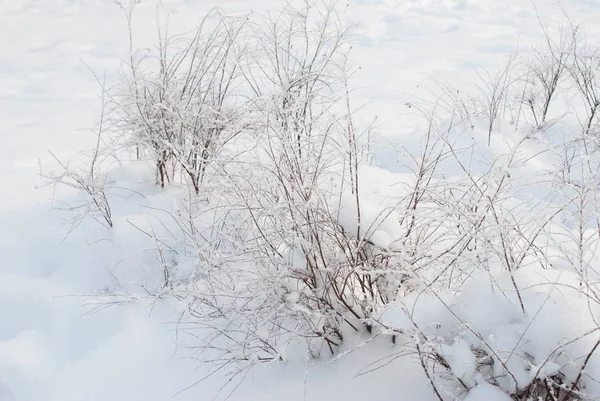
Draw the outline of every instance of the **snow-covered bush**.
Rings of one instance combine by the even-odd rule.
[[[298,8],[288,4],[274,17],[229,17],[217,11],[208,15],[190,40],[161,31],[156,56],[141,56],[131,48],[131,60],[122,80],[126,91],[115,94],[111,128],[117,142],[153,160],[161,187],[181,173],[188,185],[168,213],[169,251],[177,257],[176,269],[165,268],[163,295],[171,294],[186,305],[181,327],[192,336],[201,361],[242,376],[257,362],[284,360],[296,348],[317,358],[324,350],[334,355],[349,335],[390,336],[390,343],[406,348],[424,370],[438,399],[469,400],[477,399],[554,400],[592,399],[600,396],[596,381],[598,363],[598,248],[600,244],[598,115],[597,56],[582,44],[577,29],[554,43],[546,30],[547,48],[536,50],[532,62],[515,53],[497,74],[479,72],[481,80],[472,96],[453,89],[450,84],[436,83],[444,91],[430,107],[417,101],[409,105],[425,123],[410,134],[417,139],[399,150],[400,173],[394,174],[364,163],[364,138],[351,103],[348,32],[334,6],[305,4]],[[131,33],[131,8],[125,8]]]
[[[491,104],[499,87],[490,85],[483,102],[473,98],[460,99],[453,90],[438,103],[447,106],[427,115],[427,130],[420,137],[427,137],[434,116],[444,116],[434,125],[443,127],[440,133],[448,149],[433,179],[432,205],[417,207],[414,215],[431,217],[432,230],[443,232],[443,239],[430,248],[419,247],[416,251],[422,255],[415,267],[412,293],[383,308],[377,320],[384,331],[394,335],[397,343],[413,354],[427,376],[438,399],[468,400],[483,399],[514,400],[593,400],[600,395],[597,379],[600,372],[598,315],[600,311],[598,279],[599,218],[598,177],[600,166],[600,149],[597,145],[597,71],[589,66],[597,57],[580,40],[578,28],[574,28],[568,43],[563,33],[558,45],[547,36],[547,49],[535,52],[533,66],[523,61],[524,74],[512,70],[514,76],[532,74],[534,79],[508,80],[509,85],[501,90],[504,113],[482,113],[479,107],[469,109],[469,105]],[[499,130],[490,136],[492,123]]]
[[[219,154],[222,148],[243,130],[244,105],[234,92],[241,78],[241,66],[245,52],[245,40],[243,36],[246,19],[226,16],[216,10],[206,15],[191,38],[170,35],[167,28],[158,27],[159,37],[155,52],[134,51],[132,33],[131,16],[137,3],[133,2],[128,6],[122,6],[127,18],[130,37],[130,56],[129,65],[123,69],[122,90],[113,97],[115,111],[112,116],[119,142],[135,147],[138,158],[148,157],[155,161],[157,181],[163,188],[165,183],[172,181],[177,173],[182,173],[198,194],[208,166]]]
[[[248,108],[252,122],[240,137],[247,149],[231,158],[213,178],[220,181],[222,187],[211,194],[208,207],[216,212],[207,224],[213,228],[209,235],[201,227],[208,221],[185,214],[183,227],[199,227],[187,231],[186,237],[205,250],[209,242],[222,259],[218,269],[209,268],[205,258],[197,265],[204,278],[193,283],[191,310],[196,321],[210,332],[203,347],[208,359],[228,364],[235,360],[250,362],[285,359],[287,348],[300,342],[307,343],[312,355],[318,355],[323,347],[333,354],[343,340],[346,330],[357,332],[372,330],[371,316],[376,307],[393,297],[393,282],[398,288],[406,273],[390,261],[395,257],[390,251],[400,227],[392,208],[362,201],[359,184],[360,136],[353,121],[348,89],[346,60],[347,46],[344,30],[333,7],[307,7],[299,9],[288,6],[276,17],[259,20],[250,25],[258,42],[251,48],[254,62],[244,74],[255,96]]]

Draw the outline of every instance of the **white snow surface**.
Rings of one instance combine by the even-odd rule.
[[[52,209],[54,199],[69,199],[74,193],[38,187],[40,165],[45,171],[57,167],[46,150],[51,149],[59,158],[75,160],[77,151],[89,148],[95,138],[87,130],[98,118],[100,88],[87,65],[100,76],[107,70],[107,82],[115,82],[117,68],[127,52],[127,31],[122,13],[110,0],[1,0],[0,9],[0,311],[0,401],[118,401],[211,400],[224,382],[218,375],[194,385],[203,374],[189,349],[178,347],[175,326],[180,305],[167,300],[118,298],[120,305],[107,308],[86,305],[87,294],[157,285],[161,278],[148,251],[154,244],[126,222],[149,226],[151,212],[143,206],[169,206],[169,193],[158,190],[136,165],[113,169],[110,177],[146,195],[120,198],[114,205],[115,228],[110,234],[86,222],[70,233],[63,214]],[[360,113],[379,115],[378,130],[393,139],[403,137],[409,148],[419,141],[407,135],[414,123],[403,115],[402,107],[431,76],[448,79],[459,86],[473,80],[472,66],[496,69],[518,41],[533,44],[542,42],[536,10],[531,2],[519,0],[347,0],[346,22],[356,24],[352,62],[362,67],[354,82],[358,102],[368,104]],[[232,395],[230,400],[345,400],[437,400],[420,368],[412,359],[398,360],[368,375],[356,375],[367,365],[394,352],[389,342],[380,339],[322,368],[306,373],[304,361],[300,359],[255,370]],[[456,323],[439,304],[441,299],[466,304],[483,296],[490,300],[461,310],[461,317],[484,333],[501,325],[507,335],[493,339],[498,349],[510,350],[515,340],[515,326],[527,328],[530,322],[521,320],[515,301],[491,296],[488,289],[475,280],[457,300],[446,294],[417,303],[423,312],[421,325],[437,327],[444,336]],[[279,7],[279,0],[171,0],[162,2],[174,10],[171,25],[181,32],[193,27],[204,13],[215,5],[230,13],[271,10]],[[389,205],[382,201],[399,178],[396,158],[381,144],[375,151],[380,170],[365,172],[369,182],[364,203],[366,219],[376,221]],[[558,307],[572,310],[575,328],[577,311],[585,310],[585,301],[573,298],[573,303],[543,310],[539,321],[548,325],[528,328],[528,352],[541,358],[556,344],[556,339],[583,329],[556,326],[552,336],[544,336]],[[454,372],[467,381],[472,380],[474,362],[468,349],[476,340],[466,335],[444,348]],[[600,3],[592,0],[567,0],[560,2],[573,20],[586,21],[590,37],[599,34]],[[151,46],[155,37],[155,0],[143,0],[133,21],[139,46]],[[497,388],[481,382],[467,395],[467,401],[511,399]],[[392,247],[398,233],[390,216],[371,239],[382,248]],[[564,19],[558,1],[534,0],[540,19],[548,21]],[[523,294],[530,299],[530,316],[554,294],[543,288]],[[389,311],[387,324],[404,328],[407,316]],[[541,282],[535,271],[517,278],[532,286]],[[600,372],[595,364],[588,369]]]

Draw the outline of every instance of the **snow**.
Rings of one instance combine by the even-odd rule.
[[[78,161],[77,151],[93,146],[94,136],[88,132],[98,118],[99,86],[87,66],[113,84],[117,78],[116,69],[127,53],[125,21],[120,10],[109,0],[3,0],[0,9],[0,241],[0,401],[79,401],[83,400],[146,401],[214,399],[224,380],[219,375],[193,386],[204,373],[190,350],[180,346],[176,324],[182,307],[144,294],[162,286],[162,272],[153,252],[155,243],[133,226],[150,231],[157,224],[156,213],[147,206],[171,208],[174,194],[157,189],[143,167],[131,165],[111,170],[110,175],[119,185],[145,194],[114,197],[115,229],[110,233],[87,220],[71,232],[65,214],[52,209],[55,200],[76,201],[77,193],[40,186],[39,167],[47,171],[57,167],[47,149],[62,159]],[[431,76],[465,86],[477,78],[470,66],[497,69],[517,42],[533,44],[542,42],[535,8],[529,2],[482,0],[349,0],[344,19],[356,25],[351,61],[361,68],[354,81],[358,104],[368,103],[359,113],[367,124],[371,113],[378,113],[377,130],[385,134],[373,149],[377,165],[361,169],[361,235],[383,250],[400,250],[401,228],[394,208],[413,183],[389,145],[401,141],[408,148],[417,149],[420,139],[414,136],[416,122],[405,114],[405,103],[429,94],[423,87]],[[444,338],[438,348],[447,358],[453,373],[473,387],[463,401],[504,401],[512,398],[477,375],[473,346],[492,351],[516,372],[517,384],[505,377],[499,387],[511,392],[530,380],[532,372],[539,369],[543,376],[554,374],[560,365],[566,377],[573,379],[578,370],[568,362],[581,357],[580,349],[591,349],[596,337],[587,335],[546,364],[556,347],[591,330],[588,301],[577,290],[580,280],[569,270],[559,243],[552,263],[562,270],[527,269],[514,275],[527,309],[523,314],[509,274],[493,272],[473,276],[460,293],[412,294],[382,313],[383,324],[410,332],[415,324],[434,339]],[[229,399],[233,400],[437,400],[416,360],[395,359],[388,365],[380,362],[398,351],[383,336],[346,357],[307,374],[303,358],[254,370]],[[278,8],[279,0],[163,1],[175,11],[171,23],[184,33],[215,5],[231,13]],[[586,20],[589,37],[599,34],[600,5],[594,1],[561,1],[573,20]],[[137,44],[151,47],[155,36],[155,1],[144,0],[134,21]],[[341,225],[350,232],[357,232],[356,203],[351,194],[344,194],[339,210]],[[108,290],[133,290],[139,297],[113,297],[111,307],[97,307],[87,295],[104,293]],[[558,2],[534,1],[541,19],[564,21]],[[287,263],[300,270],[305,266],[298,248],[286,246]],[[539,154],[531,163],[542,172],[553,159]],[[592,377],[600,377],[600,362],[595,358],[585,370]],[[510,147],[494,135],[494,151],[501,153]],[[358,373],[375,363],[383,365],[377,371],[362,376]],[[600,394],[600,385],[590,380],[588,391]],[[512,356],[513,352],[532,356],[531,362]],[[290,293],[289,302],[296,302],[300,294]],[[532,146],[523,157],[538,154]],[[458,320],[468,323],[469,331]]]
[[[358,202],[356,198],[352,193],[347,192],[342,195],[339,204],[339,209],[335,211],[340,225],[346,230],[361,239],[372,243],[376,246],[382,249],[386,249],[393,248],[395,242],[399,241],[402,234],[399,223],[399,217],[392,207],[384,207],[379,204],[369,200],[364,196],[360,195]]]
[[[465,401],[477,401],[481,400],[498,401],[506,401],[511,400],[511,397],[504,393],[496,387],[485,383],[476,386],[471,390],[469,394],[465,399]]]

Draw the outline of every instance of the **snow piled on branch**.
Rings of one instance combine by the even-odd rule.
[[[465,400],[491,399],[508,400],[509,396],[521,393],[539,381],[547,380],[564,383],[578,383],[587,400],[597,397],[600,392],[600,386],[595,378],[600,377],[600,355],[593,353],[600,337],[596,320],[600,315],[600,309],[597,304],[592,303],[581,288],[579,278],[573,273],[530,267],[516,271],[512,277],[510,271],[476,272],[458,294],[434,292],[413,293],[383,311],[380,318],[384,325],[413,339],[428,356],[437,359],[437,368],[446,371],[445,388],[453,398],[466,394]],[[525,309],[523,313],[517,293],[521,296]],[[582,367],[585,373],[579,377]]]
[[[396,209],[399,205],[401,199],[409,190],[408,186],[414,181],[414,177],[407,174],[395,173],[373,166],[361,166],[359,170],[359,179],[360,185],[358,198],[352,191],[347,190],[340,194],[333,197],[331,208],[339,223],[347,232],[361,240],[368,242],[381,249],[392,251],[399,250],[401,245],[399,241],[405,233],[400,225],[400,215]]]

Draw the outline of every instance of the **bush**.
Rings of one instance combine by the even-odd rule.
[[[139,57],[131,45],[131,61],[124,73],[120,92],[113,95],[113,134],[118,142],[153,161],[161,188],[182,175],[190,190],[170,216],[179,230],[168,247],[188,257],[178,276],[165,272],[165,291],[187,303],[188,317],[202,332],[193,334],[202,361],[241,376],[258,362],[286,360],[289,350],[302,345],[316,359],[324,350],[334,355],[349,335],[390,336],[390,340],[416,357],[439,399],[469,399],[493,390],[515,400],[560,400],[591,399],[600,395],[592,373],[598,368],[596,319],[600,299],[597,278],[600,220],[596,182],[599,166],[597,53],[585,47],[576,27],[555,42],[545,29],[547,48],[535,50],[532,61],[515,54],[498,74],[478,71],[481,81],[473,95],[463,94],[445,83],[436,83],[441,93],[431,107],[423,102],[408,105],[422,117],[423,125],[412,134],[420,138],[420,149],[399,151],[405,174],[395,176],[365,164],[370,130],[355,123],[349,84],[353,71],[347,64],[348,34],[335,5],[314,6],[308,3],[299,9],[289,5],[274,17],[229,17],[216,10],[207,15],[192,38],[170,36],[161,29],[156,54]],[[561,331],[583,309],[577,330]],[[575,101],[552,110],[561,95]],[[131,32],[131,8],[124,7]],[[568,117],[579,114],[581,124]]]

